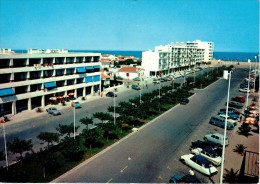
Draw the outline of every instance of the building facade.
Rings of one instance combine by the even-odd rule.
[[[174,74],[174,72],[185,70],[192,68],[201,64],[202,63],[211,63],[213,56],[213,42],[202,42],[196,39],[196,41],[184,43],[185,42],[178,42],[169,44],[164,46],[160,45],[155,47],[155,51],[150,51],[152,50],[142,52],[142,67],[145,71],[145,76],[160,76]]]
[[[84,97],[90,94],[92,94],[100,90],[101,79],[100,74],[100,61],[101,53],[88,53],[68,52],[68,50],[45,50],[29,49],[26,53],[22,53],[0,52],[0,115],[11,114],[15,114],[23,110],[31,110],[36,107],[44,107],[49,104],[65,101],[80,97]]]

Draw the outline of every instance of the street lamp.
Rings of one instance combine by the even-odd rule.
[[[115,99],[115,83],[114,85],[114,96],[113,94],[114,98],[114,127],[116,124],[116,119],[115,106],[115,102],[116,104]]]
[[[255,93],[255,87],[256,75],[257,61],[257,56],[255,56],[255,67],[254,74],[255,72],[254,79],[254,86],[253,89]]]
[[[248,107],[248,103],[249,91],[250,87],[249,89],[250,83],[250,79],[251,65],[251,61],[252,60],[248,59],[248,62],[250,65],[249,73],[248,78],[248,85],[247,92],[246,105],[246,109]]]
[[[223,180],[223,173],[224,167],[225,151],[225,144],[226,138],[227,122],[228,111],[229,103],[229,98],[230,88],[231,74],[231,70],[230,72],[226,71],[224,71],[224,75],[223,77],[224,79],[228,79],[229,80],[228,85],[227,101],[226,109],[225,122],[224,131],[224,135],[222,149],[221,170],[220,180],[220,184],[222,184]]]

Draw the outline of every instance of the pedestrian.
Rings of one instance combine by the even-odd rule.
[[[146,82],[146,87],[148,90],[148,86]]]
[[[242,114],[240,117],[240,122],[242,122]]]

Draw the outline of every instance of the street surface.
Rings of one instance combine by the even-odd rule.
[[[175,107],[151,122],[137,132],[132,133],[128,138],[121,141],[110,149],[94,158],[87,161],[83,164],[57,179],[53,182],[79,183],[77,182],[95,183],[104,182],[121,183],[149,183],[168,182],[169,178],[174,174],[182,172],[188,173],[189,167],[181,163],[179,159],[181,155],[190,153],[189,148],[191,142],[198,139],[202,140],[204,135],[210,132],[215,132],[224,133],[223,129],[213,126],[208,123],[211,116],[217,114],[218,110],[225,107],[225,103],[227,95],[228,80],[221,79],[203,90],[195,90],[196,94],[191,97],[189,105],[179,105]],[[247,73],[241,69],[237,69],[232,76],[231,85],[230,97],[242,94],[238,92],[238,87]],[[199,178],[205,182],[209,182],[209,178],[204,176],[197,172],[195,172]],[[227,134],[229,137],[230,131]]]

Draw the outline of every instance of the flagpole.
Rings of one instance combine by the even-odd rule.
[[[249,62],[250,66],[248,77],[248,84],[247,91],[246,104],[246,108],[248,108],[248,104],[249,92],[250,86],[249,88],[250,84],[251,76],[250,78],[251,66],[251,61],[252,60],[248,59],[248,64]]]
[[[9,167],[7,156],[7,149],[6,142],[5,129],[5,125],[4,127],[5,122],[1,123],[3,124],[3,129],[4,139],[5,153],[6,165],[7,171],[8,169],[8,165]]]

